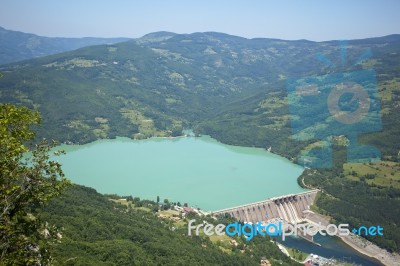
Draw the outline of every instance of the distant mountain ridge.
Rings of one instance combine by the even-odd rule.
[[[316,60],[316,54],[324,54],[340,67],[340,43],[335,41],[317,42],[303,40],[289,41],[274,39],[249,39],[216,32],[181,34],[166,32],[156,32],[122,43],[86,47],[76,50],[2,66],[0,70],[5,75],[0,81],[0,101],[27,105],[37,109],[43,114],[44,128],[40,136],[57,138],[62,141],[87,142],[100,138],[108,138],[118,136],[141,137],[177,135],[182,127],[190,126],[230,144],[265,147],[274,146],[277,153],[295,156],[297,152],[290,145],[290,154],[286,146],[290,132],[290,123],[287,118],[286,91],[285,85],[287,78],[326,74],[333,70]],[[346,70],[358,70],[374,66],[380,81],[396,78],[400,45],[400,34],[361,40],[348,40]],[[374,58],[361,64],[354,65],[361,54],[370,47]]]
[[[375,146],[381,151],[385,166],[390,169],[375,184],[374,173],[358,178],[354,168],[351,179],[340,164],[329,173],[305,172],[305,183],[320,187],[336,197],[334,202],[330,197],[316,203],[340,221],[357,226],[375,221],[392,233],[380,239],[371,240],[392,251],[398,251],[400,246],[400,234],[397,229],[398,212],[388,210],[399,210],[400,182],[397,178],[400,158],[400,34],[359,40],[316,42],[304,40],[289,41],[274,39],[250,39],[213,32],[186,34],[159,32],[146,35],[141,38],[115,44],[90,46],[71,51],[0,66],[0,102],[22,105],[38,110],[42,115],[42,126],[37,129],[39,137],[50,138],[69,143],[86,143],[99,139],[123,136],[139,139],[155,136],[175,136],[181,134],[183,128],[192,128],[197,133],[209,135],[224,143],[243,146],[272,147],[272,151],[294,161],[305,147],[314,148],[321,144],[316,140],[298,141],[293,138],[286,85],[288,80],[334,74],[338,72],[350,73],[365,70],[374,70],[379,94],[382,125],[382,131],[359,135],[359,142]],[[327,65],[317,59],[317,55],[322,55],[332,63]],[[321,101],[313,101],[313,106],[326,108]],[[343,150],[347,142],[337,140]],[[317,129],[311,126],[307,130],[312,133]],[[340,153],[340,158],[345,160],[346,154]],[[362,57],[367,50],[369,57]],[[381,167],[371,165],[372,170]],[[319,126],[327,125],[322,120]]]
[[[68,51],[77,49],[81,47],[104,44],[112,44],[129,40],[129,38],[96,38],[92,37],[76,38],[46,37],[44,37],[33,34],[10,30],[0,27],[0,65],[19,61]]]

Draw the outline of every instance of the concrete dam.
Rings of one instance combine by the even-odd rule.
[[[319,191],[318,189],[313,190],[296,194],[291,194],[272,198],[262,201],[216,211],[213,212],[213,215],[229,215],[237,220],[241,222],[247,223],[268,222],[272,222],[278,220],[282,220],[283,222],[292,224],[299,223],[306,220],[308,212],[313,204],[316,196]]]

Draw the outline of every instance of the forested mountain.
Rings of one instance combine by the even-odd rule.
[[[1,101],[23,104],[38,109],[43,115],[43,129],[40,135],[64,141],[87,142],[99,138],[109,138],[118,135],[140,138],[149,136],[178,134],[182,126],[198,127],[199,132],[210,134],[227,143],[259,146],[263,147],[273,145],[278,153],[288,152],[284,147],[290,132],[290,124],[287,116],[286,93],[286,79],[328,73],[332,70],[316,59],[316,55],[323,54],[330,58],[334,64],[340,65],[340,46],[338,42],[287,41],[270,39],[247,39],[219,33],[199,33],[184,35],[161,32],[148,35],[134,41],[116,44],[91,47],[5,66],[0,69],[4,76],[0,81]],[[400,40],[398,35],[349,42],[346,69],[361,69],[373,65],[383,79],[388,80],[386,70],[395,72]],[[361,64],[353,65],[367,48],[372,48],[373,58]],[[394,63],[394,67],[388,67],[384,60]]]
[[[9,30],[0,27],[0,65],[43,56],[54,54],[77,49],[86,46],[104,44],[111,44],[128,40],[128,38],[93,38],[89,37],[85,38],[69,38],[47,37],[39,36],[32,34]]]
[[[276,245],[272,243],[268,237],[256,237],[251,241],[236,237],[236,245],[230,244],[227,236],[219,241],[213,241],[205,235],[188,237],[186,221],[182,221],[179,226],[167,219],[158,218],[154,213],[145,207],[138,207],[140,202],[130,205],[121,205],[98,193],[94,189],[78,186],[72,186],[62,196],[52,201],[45,209],[41,211],[39,217],[60,229],[62,240],[59,244],[53,245],[51,252],[55,261],[53,265],[194,265],[259,265],[261,258],[267,258],[273,265],[300,265],[281,252]],[[157,203],[150,201],[142,201],[140,206],[157,205]],[[220,221],[209,221],[217,224]]]
[[[97,139],[124,136],[135,138],[178,135],[185,128],[193,128],[197,133],[208,134],[223,142],[236,145],[272,147],[272,151],[296,161],[303,148],[318,146],[319,142],[311,137],[304,142],[294,138],[289,113],[287,84],[289,80],[311,77],[314,81],[324,75],[333,75],[338,72],[349,73],[371,69],[375,71],[379,98],[375,103],[379,103],[382,128],[374,132],[357,136],[362,142],[376,146],[382,153],[383,163],[348,164],[343,149],[347,144],[338,140],[335,147],[340,156],[332,170],[308,170],[300,179],[310,186],[322,188],[327,192],[316,204],[339,221],[350,222],[354,227],[377,221],[390,230],[381,240],[370,239],[390,250],[400,250],[400,236],[389,229],[397,227],[398,212],[389,210],[399,210],[400,173],[399,169],[400,131],[399,111],[400,107],[400,35],[349,41],[345,43],[337,42],[288,41],[272,39],[248,39],[217,33],[176,34],[165,32],[148,34],[142,38],[122,43],[81,48],[77,50],[2,66],[0,70],[4,77],[0,81],[0,101],[24,105],[36,109],[42,113],[43,119],[42,127],[38,128],[39,136],[56,139],[63,142],[84,143]],[[322,102],[315,101],[314,109],[323,108]],[[369,204],[367,199],[371,199],[375,204]],[[323,120],[319,128],[326,126]],[[310,126],[309,131],[318,130]]]

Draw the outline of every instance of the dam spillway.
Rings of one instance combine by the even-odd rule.
[[[307,213],[313,204],[319,190],[316,189],[305,192],[295,194],[291,194],[272,198],[257,202],[220,210],[213,212],[213,215],[228,215],[243,223],[249,223],[266,222],[278,219],[291,224],[302,222],[306,219]]]

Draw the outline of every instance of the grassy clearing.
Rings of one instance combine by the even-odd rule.
[[[171,136],[171,132],[176,128],[181,130],[182,126],[182,121],[176,120],[168,121],[169,125],[166,130],[161,130],[157,129],[153,120],[145,116],[137,107],[133,107],[133,103],[129,103],[132,107],[128,108],[120,108],[120,112],[123,117],[127,118],[134,124],[138,126],[139,133],[133,135],[132,138],[137,139],[144,139],[152,137],[167,137]]]
[[[303,261],[307,258],[308,254],[299,250],[292,248],[285,247],[287,250],[290,256],[295,259],[299,261]]]
[[[387,187],[391,186],[395,188],[400,188],[400,164],[395,162],[385,161],[381,161],[376,163],[347,163],[343,165],[345,177],[355,181],[364,180],[369,184],[372,185],[377,185]]]
[[[319,141],[312,143],[305,147],[305,148],[303,149],[308,151],[314,149],[323,148],[325,145],[323,141]]]
[[[93,132],[96,137],[96,138],[103,139],[108,137],[108,133],[110,128],[108,124],[100,124],[98,128],[93,129]]]
[[[162,210],[164,211],[160,211],[159,214],[162,214],[168,217],[178,217],[180,213],[178,211],[174,210]]]
[[[271,116],[267,117],[271,120],[271,123],[267,125],[263,126],[264,127],[278,130],[279,129],[283,127],[289,122],[290,118],[290,116],[288,115],[283,115],[281,116]]]
[[[232,249],[233,243],[230,241],[235,241],[234,239],[230,237],[225,234],[221,236],[215,235],[215,234],[209,237],[211,242],[215,244],[224,252],[228,254],[230,254],[232,253]]]
[[[157,131],[154,125],[154,121],[150,119],[145,117],[140,111],[132,109],[124,108],[123,107],[120,111],[122,115],[130,120],[132,124],[138,125],[139,131],[140,132],[133,137],[136,138],[146,138],[157,135]]]
[[[90,130],[90,126],[83,121],[81,120],[75,119],[77,120],[71,120],[67,125],[67,127],[79,130],[88,131]]]
[[[70,70],[76,67],[83,68],[95,67],[100,66],[105,66],[106,64],[97,60],[90,60],[82,58],[73,58],[73,59],[62,61],[64,62],[55,62],[44,65],[46,67],[55,67],[59,69],[65,69]]]
[[[400,88],[400,81],[396,79],[395,79],[388,81],[384,82],[380,87],[379,85],[379,94],[381,101],[386,102],[391,102],[392,100],[392,94],[394,90],[399,90]]]
[[[114,202],[117,203],[127,206],[132,205],[131,203],[124,199],[109,199],[109,200]]]
[[[287,99],[286,98],[270,97],[260,102],[259,107],[263,108],[264,109],[275,109],[280,108],[286,106]]]
[[[169,104],[181,103],[181,101],[174,98],[166,98],[165,101]]]
[[[115,199],[109,198],[109,200],[119,204],[133,208],[136,210],[139,210],[149,212],[151,211],[151,209],[146,207],[140,206],[142,207],[136,207],[134,203],[131,202],[124,199]]]

